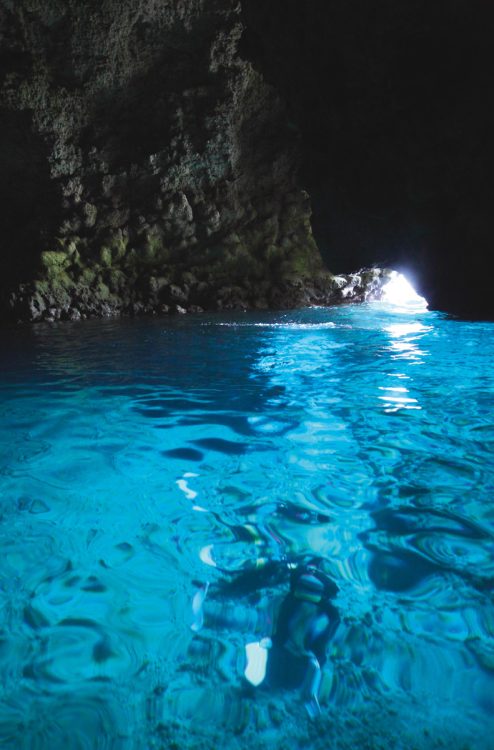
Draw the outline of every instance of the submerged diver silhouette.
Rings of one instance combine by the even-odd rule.
[[[243,572],[230,581],[219,583],[215,587],[216,595],[231,597],[257,596],[257,602],[251,602],[248,610],[231,607],[225,612],[224,606],[207,613],[204,608],[209,583],[197,590],[193,602],[193,630],[198,631],[205,622],[222,627],[245,629],[251,632],[261,630],[261,637],[256,641],[246,644],[246,665],[244,673],[246,680],[255,687],[301,689],[306,709],[312,718],[320,713],[318,696],[323,667],[327,659],[327,648],[337,629],[340,621],[338,610],[330,601],[338,594],[338,588],[332,579],[321,569],[323,560],[311,557],[294,562],[269,562],[262,568]],[[288,592],[277,597],[278,601],[273,606],[272,595],[268,599],[271,608],[268,614],[261,610],[268,605],[259,602],[259,591],[284,583],[288,577],[290,583]],[[257,611],[252,612],[252,604],[257,605]]]

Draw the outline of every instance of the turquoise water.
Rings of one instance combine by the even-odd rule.
[[[181,317],[166,320],[100,321],[37,326],[1,333],[0,420],[0,747],[26,749],[265,748],[494,748],[494,324],[461,322],[433,312],[405,313],[377,305],[273,314]],[[323,595],[306,592],[323,581]]]

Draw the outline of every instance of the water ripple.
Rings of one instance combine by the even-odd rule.
[[[13,750],[142,749],[184,746],[201,748],[306,747],[364,747],[370,736],[378,747],[491,750],[486,739],[494,735],[494,618],[491,598],[494,584],[493,325],[462,323],[434,313],[402,314],[365,306],[284,313],[53,325],[5,333],[0,384],[0,744]],[[409,740],[400,740],[406,724]]]

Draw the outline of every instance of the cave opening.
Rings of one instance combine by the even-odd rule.
[[[472,317],[492,317],[494,313],[486,268],[492,251],[491,226],[493,148],[492,143],[493,110],[490,103],[492,60],[492,15],[483,1],[429,2],[422,0],[370,3],[359,0],[315,0],[311,3],[283,0],[263,4],[246,0],[243,7],[247,28],[244,41],[246,53],[287,100],[291,117],[300,132],[303,181],[312,199],[314,236],[330,269],[339,272],[373,264],[388,265],[412,275],[433,307]]]

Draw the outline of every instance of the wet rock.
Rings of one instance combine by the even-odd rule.
[[[148,4],[139,9],[139,23],[135,23],[135,0],[111,1],[87,13],[86,3],[70,0],[58,7],[21,0],[2,11],[2,24],[16,39],[16,53],[6,58],[0,93],[11,115],[0,114],[2,178],[7,186],[15,174],[16,192],[6,190],[2,216],[25,217],[27,204],[41,207],[31,215],[29,227],[18,220],[0,220],[0,242],[17,259],[0,278],[0,296],[4,299],[30,281],[46,282],[50,288],[36,304],[26,297],[3,308],[8,315],[31,320],[43,319],[50,308],[66,315],[72,308],[89,315],[134,314],[163,306],[240,309],[256,304],[258,281],[267,281],[259,303],[264,306],[269,288],[277,285],[279,265],[286,262],[283,272],[309,277],[322,263],[311,234],[307,196],[300,187],[297,135],[286,126],[288,117],[284,104],[241,50],[242,25],[241,4],[232,0]],[[58,253],[57,238],[77,247],[77,257],[40,259],[45,251]],[[231,294],[216,296],[222,287],[232,287]],[[25,163],[9,157],[21,153],[26,154]],[[145,45],[138,30],[146,29]],[[58,39],[63,23],[64,45]],[[91,288],[91,299],[80,288]],[[33,65],[20,64],[29,57]]]
[[[86,228],[91,228],[95,226],[98,212],[97,208],[94,204],[90,203],[85,203],[82,208],[84,219],[84,224]]]
[[[2,26],[15,31],[16,53],[5,57],[0,93],[8,109],[0,108],[0,199],[0,244],[4,249],[0,291],[4,313],[17,321],[177,312],[181,310],[233,310],[281,308],[364,300],[379,292],[374,276],[343,277],[337,282],[325,271],[312,234],[310,198],[300,182],[300,138],[280,97],[247,58],[241,4],[234,0],[181,0],[177,3],[149,3],[139,8],[139,23],[135,23],[136,0],[111,0],[87,13],[87,3],[71,0],[57,5],[20,0],[0,11]]]
[[[185,305],[188,300],[188,294],[185,288],[179,286],[175,284],[172,284],[164,288],[163,295],[166,302],[171,303]]]
[[[164,289],[170,286],[170,280],[166,277],[157,277],[151,276],[148,281],[149,285],[149,291],[152,293],[158,294]]]
[[[390,280],[392,272],[388,269],[372,268],[370,269],[363,269],[356,273],[333,277],[332,284],[332,296],[336,301],[357,302],[363,302],[382,299],[383,288]]]

